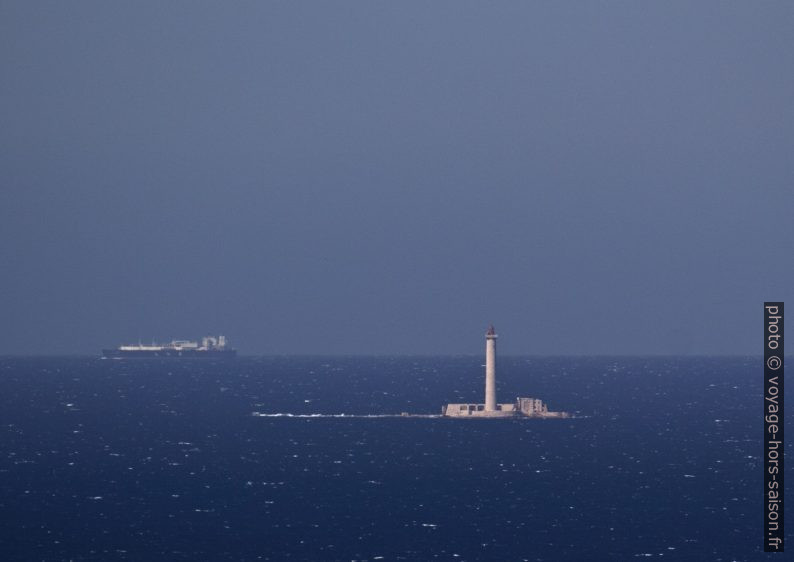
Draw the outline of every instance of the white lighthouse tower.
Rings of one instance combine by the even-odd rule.
[[[442,416],[457,418],[465,417],[470,418],[490,419],[514,417],[545,418],[566,418],[571,416],[566,412],[555,412],[549,411],[546,405],[539,399],[524,397],[517,397],[514,403],[507,403],[497,404],[496,399],[495,364],[497,335],[492,324],[486,333],[486,366],[485,403],[448,403],[442,407]]]
[[[495,365],[496,343],[497,335],[492,324],[486,334],[486,369],[485,392],[485,406],[484,410],[487,412],[492,412],[497,411],[495,374]]]

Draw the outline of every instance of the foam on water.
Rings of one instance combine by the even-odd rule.
[[[761,560],[759,490],[762,380],[757,359],[661,358],[501,358],[498,393],[506,399],[521,395],[540,396],[553,408],[577,413],[567,420],[501,420],[497,423],[469,423],[453,420],[409,421],[415,417],[378,412],[436,412],[449,400],[477,402],[483,394],[480,357],[371,358],[242,358],[232,363],[162,361],[100,361],[88,358],[0,358],[0,495],[4,511],[15,514],[0,529],[4,559],[265,560],[500,560],[625,560],[649,556],[693,560]]]
[[[262,413],[254,411],[251,415],[256,417],[275,418],[285,417],[290,418],[326,418],[367,419],[402,418],[441,418],[444,417],[440,415],[422,414],[411,415],[395,414],[347,414],[343,413],[335,414],[326,414],[318,413],[304,414],[282,413]]]

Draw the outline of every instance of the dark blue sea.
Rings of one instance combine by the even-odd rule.
[[[471,420],[353,417],[377,414],[438,413],[443,403],[483,400],[483,358],[473,357],[243,357],[227,363],[204,360],[102,360],[94,358],[0,358],[0,547],[2,560],[487,560],[760,560],[770,558],[762,553],[762,362],[760,358],[589,358],[499,357],[497,377],[500,402],[522,395],[543,398],[551,409],[572,411],[577,417],[563,420]],[[253,413],[346,414],[352,417],[257,417]]]

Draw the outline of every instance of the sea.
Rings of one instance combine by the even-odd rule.
[[[481,402],[484,388],[483,357],[373,357],[273,356],[241,357],[232,361],[161,359],[110,360],[93,357],[0,357],[0,560],[83,560],[464,561],[783,560],[762,552],[762,362],[761,357],[499,357],[496,377],[499,402],[525,395],[543,399],[551,409],[572,412],[570,419],[449,419],[438,417],[404,417],[399,414],[438,414],[446,402]]]

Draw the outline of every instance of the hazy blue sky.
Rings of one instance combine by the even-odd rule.
[[[481,353],[489,321],[500,331],[500,352],[522,354],[761,353],[762,301],[794,299],[794,5],[790,2],[106,2],[1,1],[0,22],[0,353],[92,353],[123,342],[224,333],[244,353]]]

